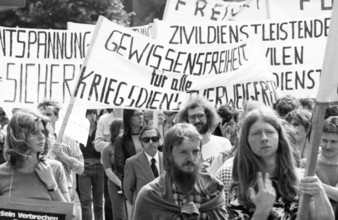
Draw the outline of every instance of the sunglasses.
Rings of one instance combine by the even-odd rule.
[[[157,136],[153,136],[155,137],[145,137],[141,138],[141,141],[145,143],[149,143],[150,141],[150,140],[154,143],[158,142],[159,141],[159,137]]]

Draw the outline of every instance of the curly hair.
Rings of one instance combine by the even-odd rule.
[[[43,100],[42,102],[38,104],[37,108],[39,109],[42,108],[40,109],[45,109],[50,106],[54,107],[53,111],[56,117],[60,116],[59,115],[59,113],[62,107],[61,106],[59,102],[51,100]]]
[[[286,96],[279,99],[278,99],[274,105],[274,109],[276,110],[280,117],[284,118],[287,114],[293,110],[298,108],[300,105],[299,100],[294,97],[290,95],[286,95]]]
[[[326,133],[333,133],[338,134],[338,116],[332,116],[330,117],[326,119],[325,119],[323,127],[323,132]]]
[[[48,133],[47,124],[49,119],[37,112],[29,110],[23,109],[25,110],[20,110],[13,115],[8,124],[7,131],[6,139],[5,140],[4,157],[13,168],[18,168],[22,167],[27,156],[25,155],[26,151],[30,149],[28,142],[29,135],[35,132],[38,128],[38,123],[42,122],[44,128],[43,132],[45,137],[45,146],[42,155],[46,155],[49,149]]]
[[[176,117],[176,121],[179,123],[183,123],[184,122],[189,123],[188,118],[188,110],[190,110],[194,109],[198,107],[203,107],[207,118],[208,131],[213,131],[217,126],[220,121],[221,121],[219,116],[216,111],[216,110],[212,104],[206,100],[201,96],[197,95],[190,95],[189,99],[188,100],[182,107],[178,113]]]
[[[254,153],[248,143],[248,137],[251,126],[260,119],[274,127],[278,133],[279,141],[276,160],[277,166],[277,192],[287,201],[292,201],[297,194],[296,185],[298,180],[295,173],[294,166],[295,162],[292,153],[291,147],[280,120],[273,111],[272,108],[269,112],[266,107],[265,109],[255,109],[248,113],[244,119],[243,125],[240,136],[238,150],[235,157],[233,171],[233,177],[234,181],[239,187],[239,199],[246,207],[254,207],[254,205],[248,196],[248,191],[249,187],[253,187],[257,189],[257,175],[260,170],[261,161]]]
[[[330,105],[326,107],[325,116],[324,118],[326,119],[332,116],[338,116],[338,105]]]

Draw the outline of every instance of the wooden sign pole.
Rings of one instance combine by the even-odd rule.
[[[308,155],[307,160],[305,172],[305,176],[312,176],[316,173],[315,172],[320,141],[321,139],[322,132],[324,121],[326,106],[322,106],[316,104],[314,108],[311,127],[310,134],[310,138]],[[308,218],[309,204],[312,196],[301,194],[298,207],[298,211],[297,220],[307,220]]]
[[[92,34],[92,37],[90,45],[85,58],[84,63],[81,69],[81,73],[78,76],[76,83],[76,85],[72,94],[66,111],[65,116],[62,122],[57,138],[56,142],[58,143],[62,143],[62,138],[64,134],[69,118],[74,106],[76,99],[76,97],[75,97],[78,91],[79,83],[81,76],[84,73],[89,59],[93,46],[95,40],[101,25],[103,17],[100,16],[97,22],[95,30]]]

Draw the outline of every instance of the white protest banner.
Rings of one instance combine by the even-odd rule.
[[[319,16],[331,16],[331,13],[333,5],[334,0],[270,0],[258,0],[252,2],[243,10],[239,13],[233,16],[231,20],[241,20],[264,19],[290,19],[311,18]],[[229,2],[225,0],[224,2]]]
[[[247,0],[240,2],[224,2],[220,0],[208,0],[210,1],[202,0],[167,0],[167,1],[163,17],[163,20],[173,22],[183,22],[191,21],[189,22],[210,21],[224,21],[228,20],[235,15],[240,12],[247,7],[254,0]]]
[[[208,49],[179,46],[180,47],[167,44],[163,44],[157,41],[134,32],[128,29],[105,20],[102,22],[101,26],[105,26],[109,35],[103,37],[105,52],[116,53],[126,59],[139,64],[167,72],[182,73],[199,76],[203,75],[227,73],[237,69],[249,62],[246,57],[245,51],[250,51],[246,43],[240,43],[230,47],[226,46],[222,47]],[[100,32],[104,33],[102,27]]]
[[[270,66],[270,70],[282,95],[291,94],[297,97],[316,97],[324,52],[324,46],[327,38],[330,21],[329,17],[316,17],[318,18],[295,20],[280,20],[248,21],[229,21],[222,23],[177,23],[155,20],[154,23],[154,31],[155,29],[154,38],[164,43],[168,43],[175,46],[179,45],[209,49],[229,45],[249,39],[253,37],[258,38],[259,44],[263,47],[267,62]]]
[[[270,105],[276,100],[275,86],[268,73],[267,65],[263,56],[254,41],[248,41],[236,44],[231,47],[224,47],[223,51],[203,52],[195,52],[190,57],[191,61],[186,63],[188,55],[194,52],[180,51],[175,47],[169,48],[165,45],[161,45],[152,40],[120,26],[115,25],[101,16],[95,30],[89,51],[86,57],[82,71],[74,93],[75,98],[94,103],[101,108],[113,107],[158,110],[178,110],[181,102],[185,100],[187,93],[200,93],[217,106],[226,103],[232,103],[238,108],[242,108],[242,101],[248,99],[255,99],[260,100]],[[197,66],[198,70],[195,75],[193,66]],[[180,59],[177,55],[182,56]]]
[[[2,80],[0,88],[1,94],[0,100],[1,106],[8,108],[27,108],[36,109],[39,102],[45,99],[57,101],[63,104],[67,104],[81,69],[82,65],[90,39],[90,31],[77,32],[54,30],[15,28],[0,27],[0,65]],[[88,135],[89,129],[86,125],[85,110],[78,101],[80,108],[74,112],[78,112],[78,114],[72,114],[68,122],[69,127],[65,133],[82,143],[86,144]],[[83,131],[81,134],[76,131]]]
[[[95,27],[95,25],[78,23],[72,22],[67,22],[67,30],[72,31],[80,31],[84,32],[89,31],[91,32],[94,31]],[[152,34],[152,24],[150,24],[146,25],[133,27],[130,27],[130,29],[143,35],[150,37],[152,37],[151,32]]]
[[[75,76],[79,73],[86,53],[87,45],[89,41],[89,32],[74,32],[55,30],[12,28],[0,27],[0,73],[2,78],[1,87],[1,93],[0,102],[2,106],[7,105],[14,107],[35,108],[40,101],[44,99],[52,99],[64,103],[68,101],[71,93],[71,89],[75,86]]]

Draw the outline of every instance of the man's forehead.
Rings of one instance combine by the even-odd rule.
[[[148,130],[143,132],[142,135],[142,137],[145,137],[157,135],[157,133],[155,129],[151,129],[153,130]]]
[[[338,133],[332,133],[334,132],[330,133],[332,132],[328,133],[324,132],[322,134],[322,138],[336,140],[338,140]]]
[[[47,106],[42,106],[39,108],[40,110],[49,111],[54,111],[54,106],[49,106],[51,105]]]
[[[196,147],[199,148],[200,146],[200,140],[194,140],[187,138],[185,138],[180,145],[175,145],[174,148],[176,147],[178,149],[188,148],[192,148]]]
[[[206,109],[202,106],[197,106],[194,108],[189,108],[188,110],[188,114],[191,113],[200,112],[204,112],[205,110]]]

